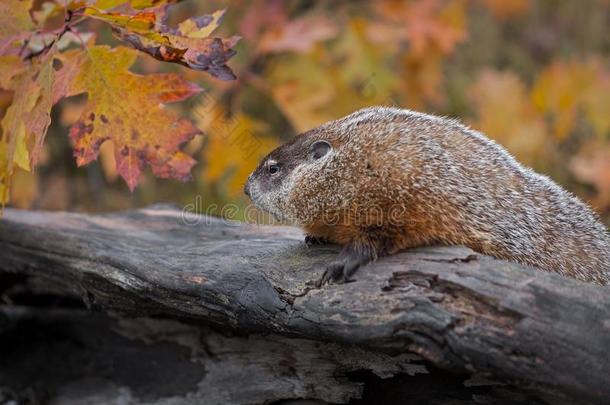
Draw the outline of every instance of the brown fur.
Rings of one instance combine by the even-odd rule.
[[[431,244],[464,245],[482,253],[599,284],[610,283],[610,239],[605,228],[586,205],[550,180],[522,166],[500,146],[479,133],[451,120],[404,110],[380,107],[365,109],[302,134],[270,154],[248,180],[247,190],[256,204],[280,217],[296,222],[310,235],[344,245],[345,249],[338,261],[328,267],[334,269],[330,278],[347,277],[361,264],[385,254],[392,254],[403,249]],[[333,148],[324,156],[315,160],[311,155],[312,143],[326,140]],[[265,171],[271,161],[281,169],[274,176]]]

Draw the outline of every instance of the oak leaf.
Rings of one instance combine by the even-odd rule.
[[[13,161],[9,165],[8,148],[8,144],[4,138],[0,138],[0,207],[2,207],[7,203],[9,199],[9,195],[10,183],[12,175],[12,169]]]
[[[37,164],[40,154],[42,150],[45,136],[48,128],[51,123],[51,109],[53,105],[53,87],[55,72],[52,55],[48,55],[40,64],[35,79],[40,89],[39,95],[35,105],[32,110],[23,114],[23,118],[25,123],[27,148],[29,152],[30,168],[32,171]]]
[[[3,0],[0,3],[0,55],[6,54],[10,48],[18,42],[28,37],[34,28],[34,25],[30,16],[29,11],[32,6],[32,0]]]
[[[85,14],[92,18],[101,20],[113,26],[113,33],[121,40],[161,61],[181,64],[195,70],[204,71],[221,80],[232,80],[236,77],[226,63],[235,53],[233,49],[240,37],[234,36],[228,39],[209,36],[218,26],[225,12],[220,10],[213,14],[190,18],[180,23],[177,28],[171,28],[166,25],[166,18],[167,6],[140,11],[134,14],[115,12],[108,12],[92,7],[85,8]]]
[[[15,65],[18,73],[12,75],[12,80],[7,83],[0,82],[6,88],[14,91],[13,102],[8,108],[1,122],[2,132],[1,146],[3,158],[0,168],[0,182],[1,186],[0,203],[4,204],[8,199],[8,191],[10,187],[10,179],[16,166],[29,171],[35,166],[50,120],[50,112],[52,104],[52,94],[53,70],[51,58],[47,58],[30,61],[29,66]],[[8,56],[2,58],[3,63],[7,63],[7,58],[13,58]]]
[[[180,23],[177,30],[181,35],[192,38],[207,38],[218,28],[225,14],[225,10],[218,10],[210,15],[206,15],[190,18]]]
[[[128,71],[138,57],[134,51],[124,47],[112,49],[105,46],[96,46],[89,49],[87,53],[77,52],[66,52],[63,56],[63,67],[58,73],[58,80],[66,96],[87,92],[87,103],[79,119],[71,129],[70,136],[74,143],[74,153],[78,167],[97,159],[101,144],[109,140],[113,143],[117,171],[132,191],[138,183],[144,166],[148,163],[157,177],[185,180],[190,179],[190,170],[195,162],[191,157],[180,151],[181,145],[200,132],[193,124],[170,109],[164,108],[164,104],[183,100],[201,91],[199,87],[174,74],[137,75]]]

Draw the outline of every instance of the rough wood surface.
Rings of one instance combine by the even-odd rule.
[[[173,320],[145,318],[125,318],[89,312],[82,308],[48,308],[15,305],[0,307],[0,319],[6,326],[0,337],[0,404],[105,405],[111,404],[148,405],[243,405],[247,404],[318,405],[349,402],[355,405],[406,404],[471,405],[475,396],[477,405],[541,404],[529,396],[505,385],[483,381],[470,381],[467,376],[460,376],[412,363],[417,356],[405,354],[396,356],[364,350],[357,347],[272,335],[229,336],[196,324]]]
[[[610,290],[481,256],[465,248],[429,248],[416,250],[385,258],[358,271],[355,282],[313,290],[308,283],[339,250],[332,246],[306,248],[301,233],[293,228],[252,226],[203,217],[183,217],[181,212],[163,206],[105,216],[8,210],[0,223],[0,271],[46,279],[48,287],[72,291],[85,299],[88,304],[138,315],[168,315],[178,319],[197,319],[244,334],[274,334],[347,345],[353,344],[393,356],[411,352],[442,368],[517,384],[552,402],[606,403],[610,402]]]
[[[16,306],[0,308],[0,314],[6,317],[9,330],[0,335],[0,387],[10,387],[14,397],[23,400],[24,392],[34,397],[33,403],[63,403],[84,404],[200,404],[217,405],[260,404],[290,398],[322,399],[332,403],[343,403],[362,395],[363,383],[349,380],[344,375],[355,370],[367,369],[384,378],[399,373],[415,374],[425,372],[423,365],[408,365],[414,359],[407,354],[398,357],[330,343],[322,345],[310,340],[285,338],[280,336],[225,336],[210,329],[171,320],[140,318],[129,319],[92,314],[76,309],[33,309]],[[0,390],[0,403],[5,403]]]

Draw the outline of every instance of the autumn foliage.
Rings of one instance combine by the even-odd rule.
[[[2,75],[1,87],[13,91],[13,98],[2,121],[0,181],[0,203],[6,202],[15,166],[30,171],[36,167],[51,120],[51,107],[63,98],[86,93],[86,103],[70,131],[77,166],[82,166],[98,158],[101,144],[112,140],[117,173],[124,179],[132,191],[138,183],[144,166],[149,165],[156,176],[183,180],[190,178],[190,170],[195,162],[190,156],[180,151],[180,146],[201,132],[192,122],[165,108],[163,104],[185,100],[201,90],[198,86],[173,73],[138,75],[128,71],[137,59],[136,51],[129,47],[97,45],[94,35],[81,33],[77,25],[84,19],[96,19],[108,24],[119,39],[160,60],[182,64],[192,69],[204,71],[219,79],[230,80],[236,78],[225,62],[235,53],[232,49],[239,37],[224,39],[211,36],[221,19],[224,11],[185,20],[175,28],[168,27],[165,22],[171,2],[147,0],[118,1],[106,0],[45,2],[37,15],[36,22],[31,18],[32,0],[8,0],[1,5],[0,24],[4,26],[0,40]],[[57,13],[63,17],[62,23],[55,30],[45,25]],[[77,42],[78,48],[65,50],[71,41]]]
[[[113,0],[82,1],[68,0],[4,0],[0,5],[0,88],[0,112],[3,116],[0,149],[0,182],[5,198],[12,176],[11,203],[18,206],[63,209],[116,209],[167,200],[194,205],[196,210],[220,214],[209,207],[246,203],[241,191],[246,175],[265,153],[297,133],[371,104],[393,105],[456,117],[506,146],[519,160],[550,176],[594,206],[608,220],[610,215],[610,2],[603,0],[576,2],[569,0],[400,0],[319,2],[266,0],[205,1]],[[195,180],[187,183],[158,181],[153,176],[185,180],[191,176]],[[85,170],[76,170],[72,153],[80,166],[101,158]],[[140,184],[133,194],[126,193],[120,177],[132,188]]]

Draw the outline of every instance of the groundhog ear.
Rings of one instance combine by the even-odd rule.
[[[331,145],[326,141],[322,140],[318,140],[311,145],[310,149],[310,153],[313,158],[314,159],[318,159],[326,155],[331,149]]]

